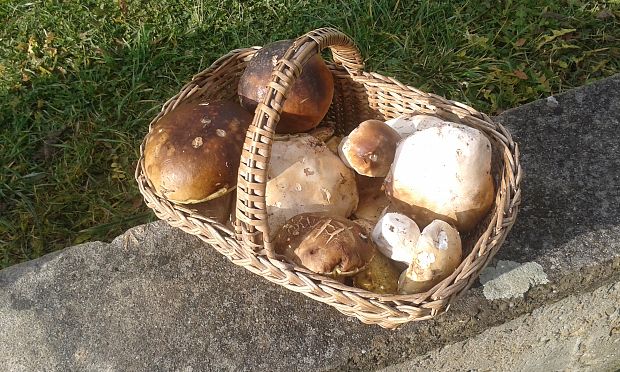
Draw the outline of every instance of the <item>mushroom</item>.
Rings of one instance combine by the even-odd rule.
[[[315,55],[309,59],[303,67],[302,72],[291,88],[283,105],[282,112],[276,129],[277,133],[296,133],[305,132],[317,126],[327,113],[332,101],[334,90],[334,84],[332,74],[320,55]],[[258,103],[262,102],[267,92],[273,70],[278,61],[294,42],[290,40],[283,40],[266,45],[255,53],[247,65],[239,81],[238,92],[242,106],[253,113]]]
[[[372,239],[381,253],[393,260],[402,263],[406,265],[410,265],[414,258],[414,249],[420,236],[420,230],[416,223],[411,219],[403,214],[390,212],[382,216],[374,227],[372,234]]]
[[[383,212],[389,203],[389,200],[382,187],[383,186],[384,178],[374,177],[368,177],[357,174],[356,175],[357,186],[359,198],[358,206],[354,213],[354,216],[359,219],[363,219],[371,221],[373,224],[377,222]]]
[[[393,129],[397,131],[402,138],[406,138],[418,130],[427,129],[425,128],[441,125],[445,122],[440,118],[428,115],[418,115],[408,116],[404,116],[400,116],[396,118],[388,120],[385,123]]]
[[[213,219],[223,224],[229,222],[236,194],[236,192],[232,191],[220,197],[203,202],[186,205],[187,208],[195,211],[202,216]]]
[[[236,184],[241,151],[247,129],[253,117],[237,103],[225,101],[202,102],[194,101],[181,104],[160,118],[154,125],[147,138],[144,149],[144,168],[147,177],[153,185],[157,194],[171,201],[181,203],[197,203],[214,199],[233,190]]]
[[[416,293],[425,291],[430,289],[442,280],[448,277],[461,263],[462,253],[461,239],[457,230],[449,224],[440,220],[434,220],[427,226],[423,230],[414,249],[414,256],[412,261],[408,268],[401,276],[399,282],[399,293]]]
[[[266,185],[266,200],[269,226],[272,234],[288,219],[296,215],[307,212],[323,212],[334,216],[349,217],[358,205],[358,195],[356,187],[354,172],[343,164],[341,160],[326,147],[324,143],[309,135],[304,135],[283,141],[273,141],[272,152],[268,170],[268,179]]]
[[[343,137],[341,136],[334,135],[325,142],[327,147],[331,151],[335,154],[338,154],[338,148],[340,144],[342,141]]]
[[[387,194],[395,205],[406,214],[413,218],[422,228],[435,218],[454,224],[460,232],[471,231],[486,215],[494,202],[494,185],[491,173],[491,163],[492,151],[490,141],[481,131],[464,125],[446,122],[442,125],[430,127],[416,132],[402,141],[397,148],[395,159],[384,185]]]
[[[398,133],[383,122],[378,120],[366,120],[358,125],[350,134],[343,139],[339,146],[339,154],[343,162],[358,173],[362,175],[373,177],[385,177],[389,170],[393,160],[397,144],[401,139]]]
[[[317,213],[304,213],[295,216],[287,221],[277,233],[274,240],[274,246],[276,253],[281,254],[296,264],[304,267],[314,272],[336,278],[353,275],[365,268],[374,256],[376,251],[369,237],[364,233],[362,228],[354,222],[342,217]]]
[[[377,252],[364,270],[354,276],[353,277],[353,285],[356,287],[361,288],[374,293],[389,294],[397,294],[399,277],[399,271],[394,262],[389,259],[382,254]]]

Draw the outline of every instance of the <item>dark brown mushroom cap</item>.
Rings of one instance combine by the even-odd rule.
[[[339,151],[342,160],[359,174],[371,177],[384,177],[388,174],[391,165],[394,159],[397,146],[401,138],[397,132],[382,121],[378,120],[368,120],[359,124],[342,142],[340,146]]]
[[[235,187],[241,152],[245,134],[253,117],[237,103],[228,101],[183,103],[162,117],[154,126],[148,136],[144,150],[145,172],[158,194],[172,201],[182,203],[196,203],[213,199],[229,192]]]
[[[283,255],[297,264],[317,273],[338,277],[343,276],[353,275],[364,269],[372,259],[376,251],[369,235],[364,232],[363,228],[346,218],[330,216],[316,213],[303,213],[288,220],[276,235],[275,242],[276,252]]]
[[[334,84],[332,75],[322,58],[317,54],[304,65],[302,72],[291,89],[284,103],[282,114],[276,129],[276,133],[298,133],[307,131],[317,126],[326,114],[331,104],[334,91]],[[267,92],[267,85],[270,81],[272,72],[276,63],[285,53],[292,44],[291,40],[284,40],[269,44],[257,51],[249,62],[239,82],[238,91],[242,106],[249,111],[254,112],[257,104],[263,100]]]

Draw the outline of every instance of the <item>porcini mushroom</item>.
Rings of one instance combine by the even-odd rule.
[[[393,119],[387,120],[385,123],[399,133],[402,138],[406,138],[418,130],[422,130],[434,126],[442,125],[444,121],[438,117],[427,115],[404,115]]]
[[[389,170],[395,155],[396,147],[401,138],[398,133],[383,122],[378,120],[366,120],[358,125],[351,133],[343,139],[339,146],[339,154],[343,162],[360,174],[371,177],[385,177]]]
[[[427,226],[423,230],[414,249],[414,256],[412,261],[408,268],[401,276],[399,282],[399,293],[413,293],[422,292],[430,289],[442,280],[446,278],[460,265],[462,256],[462,248],[460,236],[457,230],[449,224],[440,220],[434,220]]]
[[[389,294],[397,293],[399,276],[399,271],[393,261],[392,261],[379,252],[377,252],[364,270],[353,276],[353,285],[356,287],[361,288],[374,293]]]
[[[351,276],[359,272],[366,267],[373,257],[376,251],[369,237],[365,234],[360,226],[345,218],[318,213],[304,213],[290,218],[275,235],[274,244],[276,253],[283,255],[295,263],[317,273],[333,277]]]
[[[358,205],[358,194],[356,188],[354,172],[343,164],[341,160],[326,147],[324,143],[309,135],[305,135],[282,141],[273,141],[272,152],[268,170],[268,180],[266,186],[266,200],[269,226],[272,234],[289,219],[296,215],[307,212],[323,212],[334,216],[349,217]]]
[[[384,180],[383,178],[375,177],[368,177],[356,174],[356,177],[359,200],[357,208],[354,212],[354,216],[359,219],[363,219],[371,221],[373,224],[376,223],[389,203],[389,200],[385,192],[382,188]]]
[[[194,101],[187,103],[182,103],[162,117],[154,125],[147,138],[144,150],[144,167],[146,175],[153,185],[157,194],[171,201],[181,203],[198,203],[217,198],[233,190],[236,185],[237,175],[242,145],[248,127],[253,116],[236,103],[228,101],[220,101],[204,102]]]
[[[420,236],[420,230],[416,223],[408,217],[401,213],[387,213],[381,217],[375,226],[372,233],[372,239],[381,253],[393,260],[404,264],[408,266],[414,260],[414,250]]]
[[[412,217],[422,228],[434,219],[441,219],[455,225],[459,231],[464,232],[473,229],[489,211],[494,201],[494,186],[491,170],[492,151],[490,141],[481,131],[464,125],[446,122],[442,125],[430,127],[416,132],[402,141],[399,145],[389,174],[386,178],[385,189],[392,202],[405,213]]]
[[[326,114],[331,104],[334,90],[333,76],[321,56],[317,54],[309,59],[304,66],[301,74],[291,88],[284,103],[281,116],[276,129],[277,133],[298,133],[307,131],[317,126]],[[253,113],[258,104],[263,101],[267,92],[272,73],[279,59],[283,57],[289,47],[294,43],[290,40],[284,40],[268,44],[256,52],[248,63],[239,81],[238,92],[242,106]]]

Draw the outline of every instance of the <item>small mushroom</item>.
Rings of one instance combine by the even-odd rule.
[[[215,101],[207,102],[194,101],[181,104],[160,118],[154,125],[147,138],[144,149],[144,167],[146,175],[153,185],[157,194],[171,201],[181,203],[197,203],[213,199],[226,194],[235,188],[242,146],[246,132],[252,120],[252,115],[243,109],[239,104],[228,101]]]
[[[414,256],[412,261],[408,268],[401,276],[399,282],[399,293],[419,293],[430,289],[442,280],[448,277],[461,263],[462,255],[461,239],[457,230],[449,224],[440,220],[434,220],[427,226],[423,230],[414,249]]]
[[[401,139],[398,133],[383,122],[378,120],[368,120],[361,123],[346,137],[343,140],[339,146],[339,154],[343,162],[358,173],[362,175],[373,177],[385,177],[389,170],[393,160],[397,144]]]
[[[321,212],[336,216],[349,217],[358,205],[358,195],[355,182],[354,172],[345,166],[338,156],[329,151],[323,142],[309,135],[303,135],[283,141],[274,141],[268,171],[268,180],[266,186],[266,198],[268,218],[271,234],[274,234],[285,221],[300,213]]]
[[[486,216],[494,201],[494,186],[491,170],[492,149],[489,139],[479,130],[463,125],[447,122],[442,125],[430,127],[417,131],[399,144],[394,161],[385,182],[385,189],[392,202],[406,214],[413,218],[419,226],[424,227],[434,219],[440,219],[453,224],[462,232],[470,231]]]
[[[406,138],[418,130],[422,130],[434,126],[442,125],[445,122],[440,118],[428,115],[418,115],[408,116],[400,116],[396,118],[388,120],[385,123],[399,133],[402,138]]]
[[[392,260],[408,265],[414,260],[414,249],[420,236],[420,230],[416,223],[411,219],[403,214],[390,212],[383,215],[379,220],[373,230],[372,235],[372,239],[378,248],[380,252]]]
[[[366,268],[376,252],[372,242],[362,228],[354,222],[342,217],[317,213],[303,213],[288,220],[277,233],[274,240],[275,253],[281,254],[297,264],[317,273],[336,278],[353,275]]]

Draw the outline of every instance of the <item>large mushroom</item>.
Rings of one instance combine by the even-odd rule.
[[[337,278],[356,274],[365,269],[375,254],[375,249],[369,236],[364,232],[362,227],[352,221],[342,217],[317,213],[305,213],[295,216],[288,220],[277,233],[274,240],[275,251],[297,264],[317,273]]]
[[[489,211],[494,201],[494,186],[491,170],[492,151],[489,139],[479,130],[463,125],[447,122],[442,125],[432,126],[415,132],[400,143],[396,152],[395,159],[385,183],[386,192],[396,206],[416,221],[421,228],[435,219],[441,219],[455,225],[459,231],[464,232],[473,229]]]
[[[314,55],[304,66],[302,72],[291,88],[282,108],[282,113],[276,129],[277,133],[294,133],[305,132],[317,126],[326,114],[331,104],[334,91],[333,76],[320,55]],[[256,52],[246,67],[239,81],[238,92],[242,106],[253,113],[258,103],[262,102],[267,92],[272,73],[277,62],[286,52],[293,43],[291,40],[283,40],[266,45]]]
[[[171,201],[179,203],[198,203],[217,198],[233,190],[236,183],[242,145],[248,127],[253,116],[236,103],[228,101],[220,101],[204,102],[194,101],[181,104],[166,114],[156,123],[147,137],[144,149],[144,167],[146,175],[153,185],[157,194]]]
[[[298,214],[309,212],[321,212],[336,216],[349,217],[358,205],[358,194],[356,188],[354,172],[343,164],[341,160],[326,147],[324,143],[308,134],[282,141],[274,141],[268,171],[268,180],[266,184],[266,200],[269,226],[272,235],[289,219]]]

